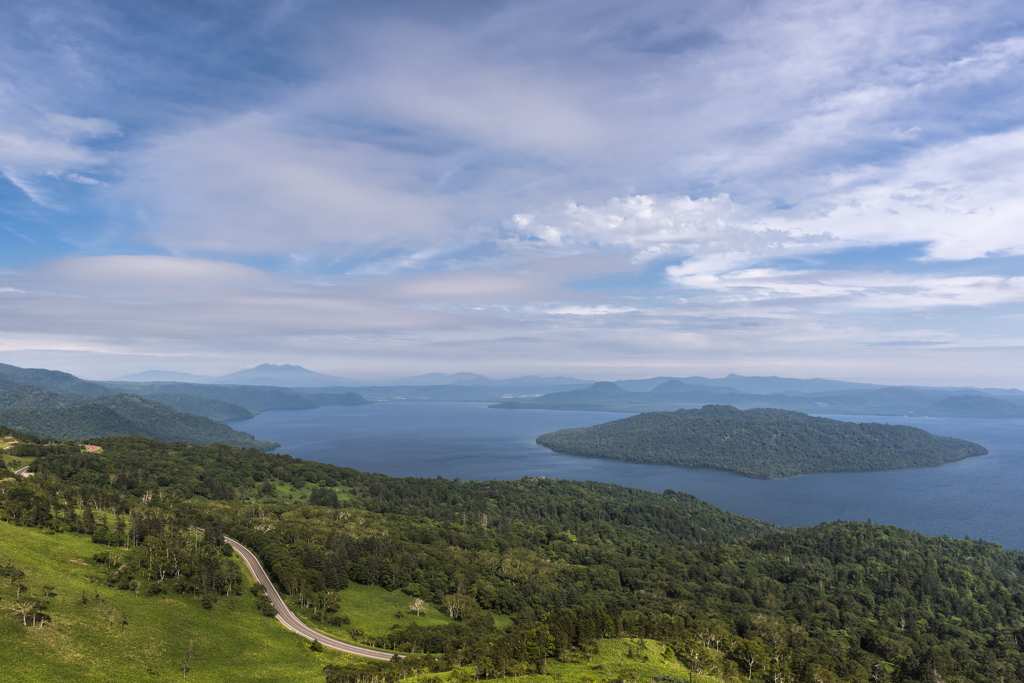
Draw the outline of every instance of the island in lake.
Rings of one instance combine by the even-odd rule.
[[[853,423],[812,416],[800,412],[765,408],[742,410],[726,405],[708,405],[698,409],[646,413],[586,428],[564,429],[538,436],[537,443],[560,453],[646,463],[726,470],[757,478],[776,478],[801,474],[895,469],[938,465],[988,453],[986,447],[961,439],[936,436],[916,427],[873,423]]]

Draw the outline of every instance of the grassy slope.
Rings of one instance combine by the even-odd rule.
[[[12,437],[0,437],[0,457],[7,468],[13,472],[20,468],[31,464],[36,459],[33,457],[15,457],[7,451],[19,442]]]
[[[312,618],[312,610],[300,607],[297,599],[285,598],[290,607],[308,623],[318,629],[342,639],[351,640],[350,631],[360,631],[369,636],[379,636],[388,633],[395,624],[404,626],[414,622],[423,627],[442,625],[453,621],[434,605],[430,605],[427,611],[418,618],[407,606],[415,599],[399,591],[391,592],[378,586],[364,586],[353,582],[345,589],[338,592],[340,606],[338,613],[347,615],[352,623],[337,627],[319,623]]]
[[[4,457],[3,460],[8,469],[13,472],[23,467],[31,465],[35,458],[31,457]]]
[[[18,681],[160,681],[181,680],[181,665],[192,640],[194,649],[187,681],[323,681],[322,665],[353,660],[337,652],[312,653],[306,641],[290,633],[276,621],[259,615],[247,583],[242,596],[220,599],[212,610],[204,610],[198,600],[185,596],[136,597],[133,593],[112,589],[94,580],[101,575],[95,568],[69,560],[84,560],[92,566],[92,555],[99,549],[86,537],[73,534],[50,534],[0,522],[0,564],[12,563],[27,574],[19,580],[37,595],[45,584],[57,588],[47,611],[55,621],[41,628],[24,628],[20,617],[9,609],[15,595],[6,577],[0,577],[0,640],[3,644],[3,669],[19,672]],[[127,616],[128,626],[109,625],[107,610],[112,607]],[[82,591],[86,592],[88,605],[82,606]],[[94,599],[97,589],[102,600]]]
[[[599,650],[592,658],[584,654],[579,661],[563,663],[553,659],[548,660],[546,674],[508,675],[505,680],[521,683],[590,683],[607,680],[650,681],[652,676],[658,675],[695,683],[719,683],[719,679],[691,672],[666,651],[666,646],[656,641],[645,639],[641,648],[639,639],[606,639],[599,642]],[[459,677],[452,672],[447,672],[406,679],[410,683],[456,683]],[[471,681],[476,667],[466,667],[465,672]]]

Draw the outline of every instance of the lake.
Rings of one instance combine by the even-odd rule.
[[[656,491],[671,489],[688,492],[723,509],[783,525],[810,525],[832,520],[871,520],[933,535],[980,538],[1024,551],[1024,419],[958,419],[825,415],[836,419],[912,425],[941,436],[952,436],[981,443],[991,454],[937,467],[877,472],[807,475],[775,480],[760,480],[717,471],[621,462],[557,454],[534,443],[537,435],[560,428],[589,426],[626,416],[622,413],[491,409],[480,403],[381,402],[362,406],[329,406],[303,411],[268,411],[248,420],[229,422],[231,427],[283,444],[279,451],[297,457],[395,476],[461,478],[465,480],[506,479],[534,476],[606,482]]]

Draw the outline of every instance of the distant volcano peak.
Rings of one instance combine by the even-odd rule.
[[[613,382],[609,381],[600,381],[595,383],[584,391],[591,393],[600,393],[604,394],[627,393],[626,391]]]

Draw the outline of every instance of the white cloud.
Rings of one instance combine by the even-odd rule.
[[[590,316],[600,316],[636,312],[640,309],[633,307],[616,307],[604,305],[598,306],[563,306],[547,309],[546,312],[550,314],[559,315]]]
[[[507,224],[528,247],[540,241],[553,248],[569,250],[608,247],[629,249],[639,259],[685,254],[692,255],[711,252],[726,253],[745,252],[767,254],[793,249],[805,249],[808,243],[828,246],[828,237],[821,235],[800,235],[788,231],[758,227],[755,216],[724,195],[694,199],[687,197],[661,197],[638,195],[612,199],[602,205],[586,206],[575,203],[540,214],[517,214]]]
[[[680,285],[727,294],[729,303],[760,301],[771,301],[781,305],[809,299],[824,300],[834,311],[838,305],[855,308],[908,309],[953,306],[979,307],[1010,303],[1024,303],[1024,277],[913,275],[871,272],[801,271],[766,269],[741,269],[721,275],[707,272],[694,273],[682,267],[668,267],[668,276]]]
[[[89,141],[119,134],[116,123],[101,118],[72,116],[50,112],[20,101],[10,87],[0,83],[0,173],[29,196],[36,203],[51,205],[54,201],[42,187],[40,179],[46,176],[57,176],[70,173],[68,177],[76,182],[98,181],[70,172],[95,168],[109,163],[107,156],[90,149]]]
[[[894,168],[867,168],[851,180],[836,175],[833,192],[825,192],[782,217],[766,220],[767,224],[780,229],[801,232],[827,232],[851,243],[872,244],[893,244],[915,241],[928,243],[928,254],[935,259],[960,260],[978,258],[988,255],[1024,253],[1024,200],[1018,191],[1024,182],[1024,128],[1007,132],[970,138],[959,142],[928,148]]]
[[[382,292],[389,296],[410,301],[432,302],[441,301],[456,301],[464,304],[481,302],[506,304],[519,303],[548,295],[555,280],[548,274],[472,270],[430,274],[404,278],[382,286]]]
[[[70,173],[65,176],[68,180],[79,184],[90,185],[96,185],[103,184],[98,180],[88,176],[84,176],[77,173]]]
[[[445,220],[451,202],[442,196],[432,196],[417,176],[416,161],[400,154],[391,154],[364,144],[290,131],[282,121],[255,113],[177,136],[159,139],[150,150],[131,161],[131,180],[119,190],[123,198],[145,196],[158,217],[151,221],[151,240],[176,252],[278,253],[314,254],[323,249],[367,244],[394,246],[394,239],[418,236],[420,244],[452,233],[453,227]]]
[[[292,253],[301,258],[356,253],[386,260],[396,268],[423,266],[382,251],[425,252],[444,258],[451,249],[493,239],[491,225],[514,213],[534,226],[512,224],[516,231],[568,249],[583,243],[645,250],[643,258],[694,252],[690,244],[708,239],[801,242],[822,231],[765,225],[730,237],[726,233],[761,221],[768,199],[799,205],[815,198],[828,201],[822,168],[844,175],[863,162],[865,145],[921,145],[933,138],[934,98],[948,104],[960,88],[1013,78],[1024,48],[1019,38],[963,37],[966,19],[955,6],[873,2],[855,5],[838,1],[819,3],[770,2],[735,11],[682,12],[657,6],[523,5],[453,23],[382,18],[330,26],[326,44],[313,39],[304,57],[316,66],[314,78],[284,88],[274,98],[217,115],[206,111],[118,157],[128,179],[117,195],[142,217],[152,242],[175,253]],[[635,50],[630,32],[651,30],[683,47],[663,52]],[[548,207],[570,196],[579,203],[569,229],[551,216]],[[643,216],[642,197],[665,198],[660,215]],[[94,134],[112,133],[101,121],[83,120],[75,125]],[[706,35],[710,39],[687,48],[685,37]],[[881,151],[892,164],[905,149]],[[618,215],[622,225],[602,223]]]
[[[304,95],[305,105],[323,111],[360,109],[380,123],[417,129],[427,136],[434,134],[456,140],[545,156],[580,152],[614,132],[592,110],[589,89],[578,80],[526,60],[514,60],[482,43],[480,35],[419,25],[388,25],[377,28],[361,38],[365,58],[358,67],[337,75],[335,80]]]
[[[867,272],[859,274],[772,270],[756,266],[766,260],[839,251],[851,247],[925,243],[928,257],[938,260],[967,260],[993,255],[1024,254],[1024,201],[1018,189],[1024,185],[1024,128],[927,149],[892,168],[863,168],[856,174],[832,177],[832,185],[793,209],[762,214],[723,195],[701,198],[634,195],[591,207],[574,204],[540,213],[515,215],[506,225],[519,236],[518,247],[544,251],[624,249],[636,259],[683,256],[685,261],[666,270],[671,280],[682,286],[716,291],[749,292],[752,299],[780,298],[855,297],[864,305],[894,306],[969,305],[983,306],[1020,300],[1016,279],[991,277],[973,278],[915,277]],[[898,294],[897,289],[914,288],[914,295]],[[885,296],[867,296],[871,291],[886,292]]]
[[[1008,324],[996,333],[972,333],[969,343],[939,315],[913,316],[914,311],[1019,302],[1024,294],[1022,278],[870,278],[861,273],[740,271],[717,278],[716,289],[683,302],[628,301],[591,291],[567,292],[535,263],[521,280],[499,272],[466,272],[410,277],[319,278],[315,281],[234,264],[199,259],[123,256],[61,260],[42,268],[0,275],[0,314],[6,322],[0,349],[4,362],[62,368],[91,376],[111,376],[158,366],[217,373],[261,362],[299,362],[323,371],[359,376],[397,375],[423,368],[504,373],[557,372],[606,378],[673,373],[775,372],[801,376],[821,375],[882,379],[910,378],[942,353],[960,352],[978,369],[1013,354],[991,348],[1024,341],[1021,325]],[[863,340],[911,339],[950,341],[915,357],[901,347],[854,348]],[[867,318],[850,317],[850,310],[887,306]],[[842,348],[842,368],[827,363]],[[585,271],[570,264],[567,270],[579,276]]]
[[[275,276],[251,267],[215,261],[154,256],[114,256],[66,259],[53,262],[32,273],[7,276],[21,288],[0,298],[0,306],[8,333],[44,332],[118,339],[132,337],[190,341],[186,344],[223,344],[255,334],[276,336],[333,335],[361,332],[379,333],[430,328],[451,319],[451,315],[396,303],[376,296],[371,288],[331,286]]]

